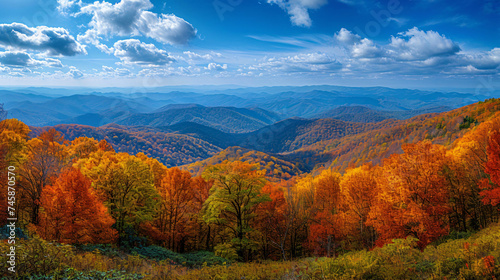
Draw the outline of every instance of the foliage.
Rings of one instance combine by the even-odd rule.
[[[237,162],[229,162],[213,166],[208,168],[204,171],[203,176],[206,180],[214,180],[214,185],[210,191],[210,195],[205,203],[203,219],[206,223],[220,225],[231,231],[231,241],[235,246],[239,257],[243,258],[246,251],[251,249],[251,242],[249,234],[252,232],[252,220],[254,219],[256,207],[261,203],[269,200],[268,196],[260,192],[265,184],[265,180],[262,171],[257,170],[255,165],[236,161]]]
[[[159,231],[165,236],[164,245],[168,248],[175,251],[180,251],[183,246],[183,241],[186,239],[189,220],[189,213],[193,203],[194,191],[192,184],[191,174],[186,171],[182,171],[175,167],[167,170],[162,174],[161,181],[157,189],[161,197],[161,201],[154,222]]]
[[[481,182],[483,191],[482,190],[480,194],[485,197],[481,200],[486,204],[491,204],[492,206],[496,206],[500,204],[500,131],[494,131],[490,137],[489,144],[487,150],[488,156],[488,160],[486,164],[485,172],[490,176],[490,180],[485,179]]]
[[[144,128],[136,129],[129,127],[114,125],[110,125],[99,127],[93,127],[82,125],[72,125],[61,124],[53,127],[63,134],[65,138],[73,141],[81,137],[92,138],[98,141],[105,140],[118,152],[125,152],[131,154],[135,154],[142,152],[149,157],[157,159],[164,164],[168,166],[175,166],[192,163],[198,161],[203,160],[222,150],[216,146],[207,142],[187,135],[182,135],[171,133],[167,133],[157,130]],[[33,134],[36,136],[44,132],[47,128],[33,128]]]
[[[150,246],[146,247],[137,247],[132,249],[131,252],[148,258],[153,259],[160,261],[164,260],[168,260],[173,264],[182,264],[186,262],[186,260],[182,255],[169,250],[162,247],[156,246]]]
[[[446,152],[442,146],[434,145],[429,142],[421,142],[416,144],[409,144],[404,147],[405,153],[401,155],[394,155],[384,161],[383,173],[379,179],[379,189],[375,205],[369,215],[367,224],[373,226],[379,235],[378,246],[386,243],[395,238],[404,238],[410,235],[419,239],[421,249],[434,240],[447,233],[448,229],[445,217],[449,211],[448,204],[448,191],[445,179],[442,175],[441,171],[444,165]]]
[[[470,128],[471,124],[476,123],[477,125],[477,121],[472,118],[473,117],[467,116],[465,118],[464,116],[463,122],[460,124],[459,129],[465,129]]]
[[[207,159],[183,166],[183,168],[196,175],[201,174],[206,167],[213,165],[219,164],[225,161],[240,161],[252,164],[259,164],[262,169],[266,170],[266,179],[275,181],[278,179],[289,179],[293,176],[299,175],[305,171],[296,164],[285,160],[275,155],[267,154],[263,152],[237,147],[230,147]]]
[[[116,226],[121,240],[123,239],[127,228],[138,229],[139,225],[144,222],[151,221],[158,202],[158,194],[153,185],[154,179],[151,173],[149,166],[139,158],[123,153],[116,153],[112,151],[104,151],[100,150],[92,154],[90,158],[80,160],[75,164],[83,171],[81,172],[93,181],[93,186],[100,198],[108,208],[112,217],[116,222]]]
[[[0,240],[7,239],[8,239],[9,236],[11,231],[11,228],[6,225],[5,225],[1,227],[0,228]],[[16,238],[23,239],[27,239],[28,237],[27,233],[21,228],[17,227],[16,226],[15,231]]]
[[[41,197],[41,213],[40,224],[37,231],[44,239],[73,244],[78,243],[82,244],[89,243],[110,243],[114,242],[117,236],[117,231],[111,228],[115,221],[111,217],[103,203],[97,197],[91,188],[91,182],[76,169],[71,168],[61,174],[55,182],[53,186],[47,186],[43,189]]]

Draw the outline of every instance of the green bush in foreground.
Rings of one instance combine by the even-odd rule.
[[[81,252],[70,246],[50,243],[36,237],[28,240],[21,240],[17,250],[16,279],[212,279],[236,280],[293,279],[500,279],[500,225],[494,225],[466,238],[451,238],[441,244],[427,246],[423,252],[416,248],[417,240],[414,238],[398,239],[381,248],[376,248],[370,251],[356,251],[347,253],[335,258],[311,258],[288,262],[233,263],[229,264],[210,252],[198,252],[181,255],[157,246],[143,247],[134,251],[136,255],[116,254],[105,255],[98,248],[92,252]],[[4,253],[0,257],[0,268],[5,276],[14,276],[7,273],[6,257]],[[8,243],[0,243],[1,252],[7,252]],[[109,247],[103,251],[114,252]]]

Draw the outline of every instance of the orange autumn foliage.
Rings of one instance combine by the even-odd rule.
[[[392,156],[384,161],[382,175],[378,178],[379,186],[377,201],[372,207],[367,224],[375,228],[379,237],[376,244],[380,246],[389,242],[395,238],[405,238],[410,235],[419,239],[419,245],[421,249],[434,240],[444,235],[448,232],[446,217],[449,211],[448,202],[448,187],[442,172],[446,157],[446,151],[443,146],[432,144],[427,141],[403,146],[404,154]]]
[[[165,170],[159,186],[156,186],[161,197],[160,207],[155,220],[154,224],[162,233],[166,235],[166,239],[165,246],[172,250],[182,250],[183,244],[187,236],[186,227],[189,221],[188,216],[188,212],[191,208],[192,200],[194,195],[192,185],[191,174],[187,171],[183,171],[176,167]]]
[[[97,197],[91,187],[91,181],[81,174],[79,170],[71,168],[61,174],[52,186],[45,186],[42,192],[40,201],[42,209],[40,214],[40,224],[37,228],[37,232],[45,239],[49,240],[53,240],[64,243],[75,244],[100,243],[112,243],[116,241],[117,235],[117,231],[111,228],[114,222],[103,203]]]
[[[316,212],[313,219],[314,222],[310,225],[308,240],[308,247],[313,251],[315,255],[325,255],[328,257],[335,255],[335,250],[339,241],[344,237],[345,219],[344,213],[341,208],[340,174],[332,172],[331,170],[324,170],[314,181],[314,203],[313,207]]]
[[[484,204],[490,204],[496,206],[500,204],[500,131],[496,131],[491,134],[489,142],[487,149],[488,156],[488,160],[485,166],[485,172],[490,175],[490,180],[486,179],[483,179],[480,184],[482,189],[484,190],[479,193],[483,196],[482,200]]]
[[[343,199],[346,209],[346,213],[351,233],[359,238],[359,241],[364,248],[370,248],[374,246],[375,233],[372,227],[365,226],[370,211],[375,202],[377,187],[376,178],[380,169],[379,167],[374,167],[370,164],[366,164],[359,167],[347,170],[343,176],[340,183],[341,191]]]

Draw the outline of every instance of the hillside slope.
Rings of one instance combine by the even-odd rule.
[[[215,128],[224,132],[228,132],[239,133],[252,131],[273,123],[281,119],[279,115],[262,109],[256,108],[214,107],[206,107],[198,106],[196,107],[189,107],[177,109],[167,109],[169,110],[148,114],[136,114],[118,122],[119,124],[124,125],[149,126],[155,127],[172,125],[183,122],[192,122]]]
[[[462,136],[478,124],[489,120],[498,116],[500,109],[500,99],[489,99],[484,102],[480,102],[447,112],[436,114],[426,114],[402,121],[391,127],[382,127],[355,135],[351,135],[338,139],[319,141],[311,145],[303,147],[287,155],[291,161],[298,161],[303,158],[303,163],[312,168],[312,165],[321,166],[331,166],[341,171],[350,166],[358,166],[363,163],[368,162],[378,163],[383,159],[394,153],[402,153],[401,146],[405,143],[413,143],[427,139],[437,144],[442,144],[446,146],[452,145],[454,141]]]
[[[225,161],[241,161],[255,164],[259,164],[261,169],[265,169],[267,177],[272,180],[285,179],[304,173],[307,170],[302,169],[297,165],[279,158],[279,157],[260,152],[239,147],[230,147],[207,159],[180,167],[189,171],[195,175],[200,175],[205,167],[221,163]]]
[[[124,127],[116,125],[110,125],[97,128],[95,127],[80,125],[58,125],[53,127],[64,135],[65,139],[70,140],[83,136],[90,137],[99,140],[104,139],[110,143],[117,152],[125,152],[133,155],[141,152],[150,157],[155,158],[169,167],[187,164],[206,159],[210,157],[221,150],[220,148],[202,140],[190,136],[156,131],[139,128]],[[32,131],[31,136],[33,137],[52,127],[45,127],[41,128],[35,127],[31,127]]]
[[[314,116],[314,118],[332,118],[345,121],[358,122],[377,122],[382,121],[388,119],[407,119],[419,115],[429,113],[439,113],[449,111],[453,109],[451,107],[443,106],[420,109],[412,110],[386,111],[371,109],[367,107],[363,106],[341,106],[336,108],[322,113]]]

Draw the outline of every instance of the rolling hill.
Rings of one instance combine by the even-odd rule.
[[[407,119],[419,115],[429,113],[439,113],[452,110],[452,107],[443,106],[419,109],[415,110],[386,111],[371,109],[367,107],[363,106],[341,106],[336,108],[322,113],[312,117],[317,118],[331,118],[345,121],[358,122],[377,122],[382,121],[388,119]]]
[[[270,180],[288,179],[293,176],[301,174],[309,170],[302,169],[300,165],[280,159],[279,156],[264,153],[235,146],[226,149],[207,159],[186,165],[180,167],[183,169],[189,171],[195,175],[200,175],[203,171],[205,167],[221,163],[225,161],[241,161],[260,165],[260,168],[266,170],[266,175]]]
[[[297,118],[287,119],[248,133],[234,133],[224,132],[214,128],[194,122],[181,122],[168,126],[127,126],[112,124],[97,128],[83,125],[58,125],[54,127],[60,131],[70,140],[80,136],[84,136],[108,140],[117,151],[134,154],[142,152],[170,166],[189,165],[185,167],[194,172],[204,165],[229,159],[242,159],[267,165],[271,161],[275,164],[284,166],[277,169],[278,174],[269,168],[269,172],[286,176],[296,174],[325,166],[330,166],[342,171],[351,166],[356,166],[370,161],[376,164],[391,154],[402,152],[401,147],[404,143],[412,143],[427,139],[439,144],[450,145],[456,140],[478,124],[493,118],[500,110],[500,99],[491,99],[447,112],[424,114],[405,120],[390,119],[374,123],[361,123],[349,122],[333,119],[305,119]],[[39,128],[32,127],[35,135],[50,127]],[[185,109],[167,109],[167,113],[173,110],[187,110]]]
[[[335,118],[346,121],[363,122],[378,121],[389,118],[405,119],[421,113],[436,112],[461,107],[489,97],[484,95],[452,92],[441,92],[379,87],[304,86],[306,87],[274,87],[219,89],[213,87],[201,88],[164,87],[153,89],[131,89],[107,88],[90,90],[81,88],[67,89],[32,88],[10,90],[0,90],[0,102],[4,104],[9,113],[8,117],[17,118],[32,126],[41,126],[61,124],[81,124],[97,126],[113,123],[132,125],[154,125],[167,126],[182,122],[195,122],[227,132],[249,132],[283,119],[295,117],[306,118]],[[222,112],[222,108],[238,108],[232,110],[257,120],[249,120],[228,112]],[[177,111],[180,115],[174,118],[167,112],[176,109],[183,109],[188,111]],[[210,110],[214,110],[217,119],[204,113]],[[167,120],[162,122],[163,113],[166,113]],[[228,123],[224,123],[223,117],[231,119]],[[260,110],[259,117],[254,113]],[[193,116],[182,116],[186,113]],[[444,103],[449,108],[442,107]],[[360,106],[368,108],[361,110]],[[211,107],[219,109],[206,109]]]
[[[85,119],[87,114],[103,114],[104,116],[92,116],[92,125],[98,125],[96,119],[105,119],[105,111],[124,111],[130,113],[137,113],[151,110],[151,108],[132,101],[127,101],[119,98],[115,98],[93,95],[73,95],[51,99],[45,102],[37,103],[30,101],[25,101],[19,104],[14,108],[8,109],[8,118],[16,118],[32,126],[40,126],[53,125],[65,123],[73,123],[79,120]]]
[[[479,102],[447,112],[420,115],[407,120],[399,121],[390,127],[383,127],[356,134],[348,135],[342,138],[320,141],[308,146],[304,146],[286,155],[289,161],[300,161],[310,168],[322,166],[330,166],[342,171],[351,166],[356,166],[370,161],[376,164],[393,153],[402,153],[401,146],[406,143],[413,143],[427,139],[435,143],[450,146],[467,132],[474,128],[479,124],[500,116],[500,99],[490,99],[483,102]]]
[[[124,127],[117,125],[110,125],[97,128],[95,127],[80,125],[58,125],[53,127],[64,135],[65,139],[70,140],[84,136],[100,140],[104,139],[110,143],[117,152],[125,152],[131,154],[143,153],[150,157],[157,159],[169,167],[187,164],[206,159],[212,156],[221,150],[220,148],[204,141],[190,136],[170,133]],[[34,137],[38,135],[42,132],[52,127],[45,127],[41,128],[35,127],[31,127],[32,131],[31,136]]]
[[[258,108],[213,107],[193,106],[195,107],[188,107],[163,110],[157,113],[145,114],[136,114],[116,123],[123,125],[146,126],[156,127],[173,125],[184,122],[192,122],[215,128],[224,132],[228,132],[239,133],[253,131],[278,121],[282,118],[277,114]]]

